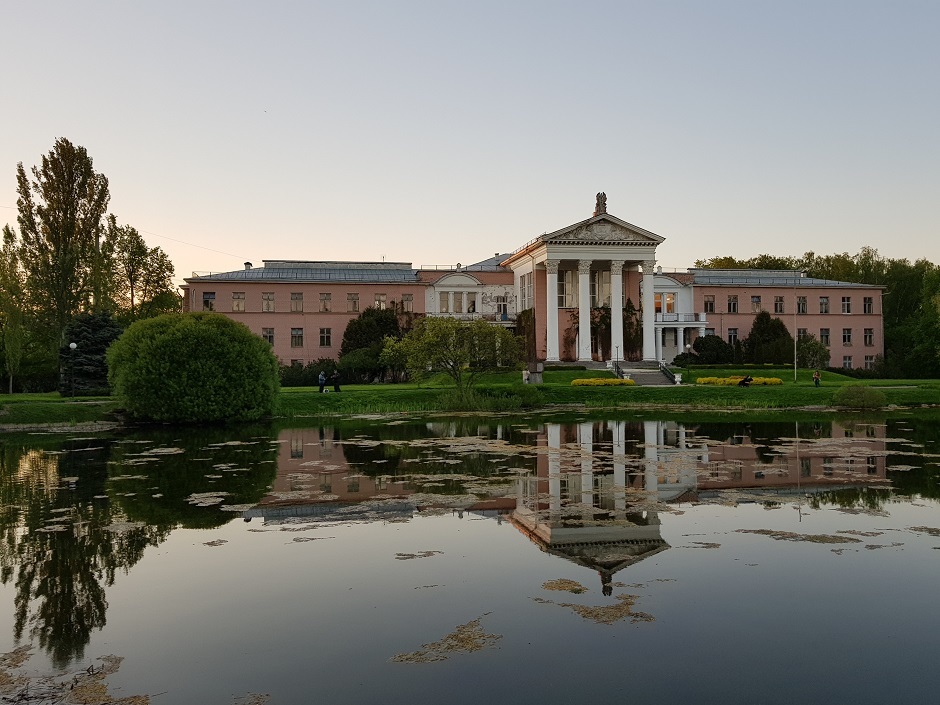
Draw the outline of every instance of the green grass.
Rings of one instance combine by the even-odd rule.
[[[0,425],[15,425],[36,426],[50,424],[62,424],[90,422],[107,420],[118,407],[117,401],[107,397],[78,398],[62,397],[56,392],[46,394],[17,394],[0,396]]]
[[[824,372],[820,388],[813,386],[811,370],[799,370],[797,382],[793,383],[792,368],[761,368],[760,376],[779,376],[785,384],[778,386],[741,388],[689,384],[651,387],[571,387],[572,379],[611,376],[607,371],[581,370],[552,370],[544,373],[544,384],[537,386],[538,394],[527,396],[540,400],[539,410],[554,410],[569,406],[618,410],[626,413],[655,408],[658,414],[680,413],[690,411],[723,413],[734,410],[774,413],[787,409],[796,410],[808,407],[831,408],[838,389],[850,385],[875,386],[886,395],[886,404],[905,407],[940,406],[940,380],[860,380],[836,373]],[[286,419],[312,417],[399,413],[444,413],[456,410],[452,383],[445,377],[440,376],[420,383],[357,385],[343,385],[342,392],[319,394],[317,388],[283,388],[278,401],[278,415]],[[53,394],[0,395],[0,425],[34,425],[108,420],[120,405],[112,398],[72,399]],[[521,381],[521,372],[515,371],[489,375],[480,380],[482,402],[490,406],[474,406],[476,410],[513,411],[512,402]],[[755,369],[730,368],[682,371],[684,380],[692,383],[697,376],[731,376],[747,372],[757,377]]]

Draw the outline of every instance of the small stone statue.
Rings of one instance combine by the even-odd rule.
[[[606,205],[607,199],[605,192],[599,192],[596,196],[596,204],[594,214],[595,217],[599,215],[607,213],[607,209]]]

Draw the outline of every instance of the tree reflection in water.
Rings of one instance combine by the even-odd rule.
[[[232,518],[217,508],[195,508],[181,499],[182,492],[205,491],[210,481],[193,457],[209,455],[205,462],[217,463],[231,456],[231,452],[206,452],[208,443],[230,439],[230,429],[188,436],[180,453],[133,467],[133,479],[111,480],[128,474],[127,457],[139,453],[139,447],[101,438],[69,440],[6,437],[0,447],[0,576],[4,585],[15,579],[14,638],[18,642],[26,638],[45,650],[56,667],[62,668],[82,657],[93,632],[106,626],[108,604],[105,592],[120,571],[127,572],[143,557],[146,548],[162,543],[175,528],[194,524],[219,526]],[[234,502],[258,502],[275,471],[272,465],[257,464],[272,457],[271,432],[267,433],[239,463],[247,467],[244,472],[227,474],[221,487],[216,483],[211,489],[224,489]],[[146,448],[164,440],[149,434]],[[180,481],[169,487],[174,476]]]

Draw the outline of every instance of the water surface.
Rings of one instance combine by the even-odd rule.
[[[610,699],[736,703],[934,701],[931,675],[940,641],[936,601],[940,564],[939,445],[935,423],[916,417],[770,424],[557,417],[523,419],[463,417],[440,421],[375,419],[279,430],[266,426],[191,431],[155,430],[88,437],[33,434],[1,438],[0,652],[29,646],[29,659],[2,672],[26,679],[78,672],[110,653],[125,659],[107,681],[115,697],[150,695],[154,703],[234,702],[307,703],[478,702],[480,698],[555,703]]]

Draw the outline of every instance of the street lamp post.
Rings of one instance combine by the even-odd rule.
[[[77,345],[75,342],[70,342],[69,345],[70,352],[69,359],[70,383],[71,393],[71,397],[74,398],[74,356]]]

